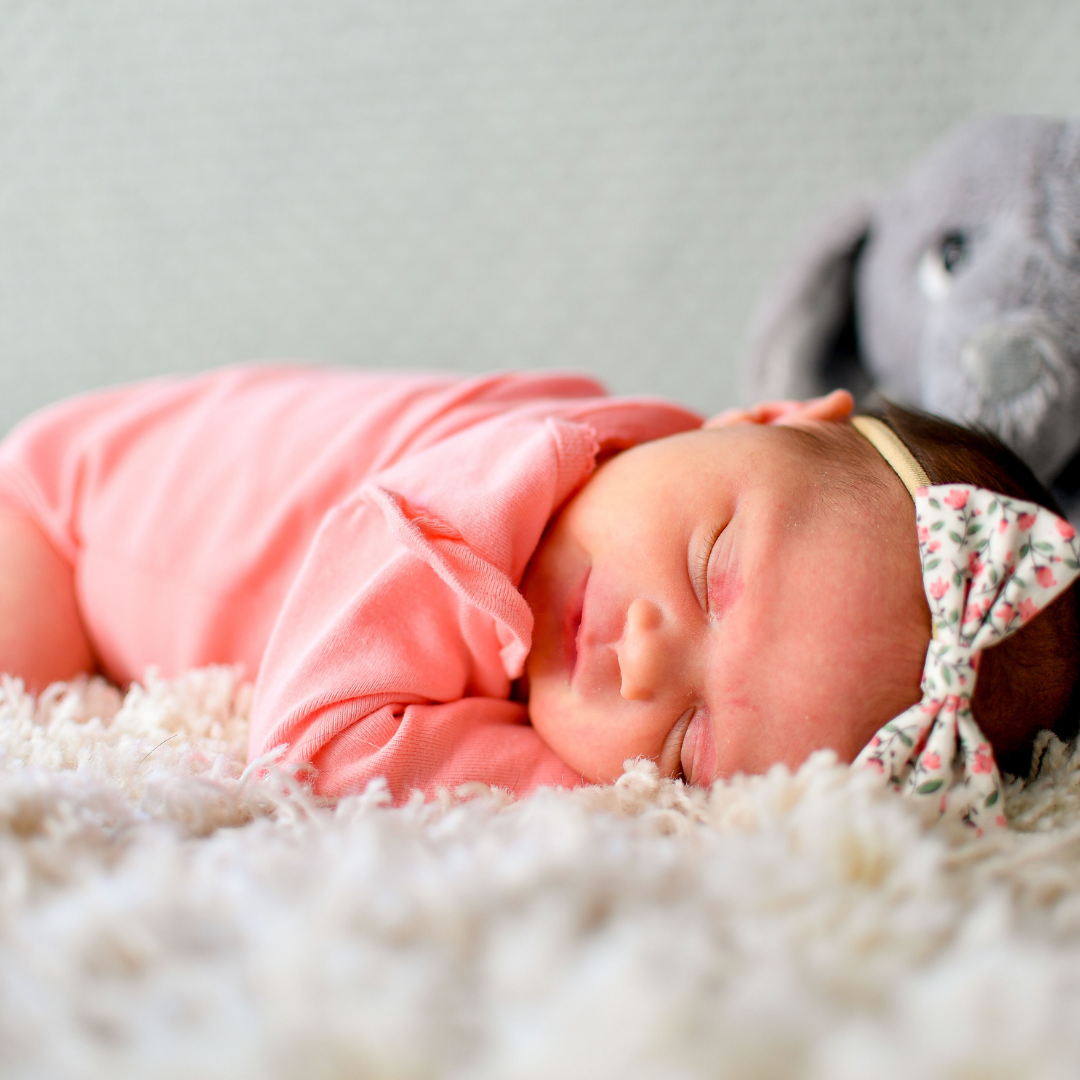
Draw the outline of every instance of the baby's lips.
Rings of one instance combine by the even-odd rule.
[[[563,617],[563,640],[562,644],[570,681],[573,682],[578,669],[579,645],[585,600],[591,568],[586,566],[567,597]]]

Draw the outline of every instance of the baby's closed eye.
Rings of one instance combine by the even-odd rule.
[[[694,706],[684,711],[672,726],[664,742],[657,760],[657,764],[662,774],[674,778],[680,778],[683,774],[682,764],[683,746],[686,733],[699,710]]]

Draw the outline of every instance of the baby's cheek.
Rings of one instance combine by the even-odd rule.
[[[800,720],[796,717],[789,725],[790,737],[786,755],[780,759],[791,768],[796,769],[816,750],[833,750],[842,763],[850,764],[881,728],[918,700],[918,692],[883,693],[870,696],[840,694],[831,702],[818,704],[814,711]]]
[[[729,779],[739,774],[760,775],[779,763],[795,771],[815,749],[834,749],[842,759],[852,760],[862,745],[851,749],[852,734],[849,721],[840,717],[834,700],[827,694],[819,696],[807,687],[802,694],[790,697],[774,672],[772,694],[749,694],[727,698],[714,710],[711,723],[713,767],[707,773],[703,768],[702,777]],[[703,785],[709,782],[694,775],[694,782]],[[692,775],[687,771],[684,753],[684,775]]]
[[[534,677],[530,683],[528,711],[531,724],[544,741],[570,768],[579,773],[589,782],[597,782],[595,762],[597,757],[596,735],[568,698],[552,681],[542,677]]]

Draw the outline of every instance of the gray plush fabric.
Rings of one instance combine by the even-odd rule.
[[[839,384],[862,394],[870,390],[962,422],[985,425],[999,435],[1049,484],[1060,477],[1080,445],[1080,124],[1039,117],[998,115],[964,124],[924,156],[901,183],[872,201],[860,199],[823,228],[794,262],[759,324],[746,369],[753,390],[783,395],[821,392]]]
[[[1080,442],[1080,125],[1026,117],[994,117],[964,127],[920,163],[907,180],[883,202],[860,265],[856,285],[858,322],[871,376],[881,386],[940,415],[990,426],[1047,481],[1053,480]]]
[[[1063,0],[866,3],[862,0],[587,0],[48,0],[0,1],[0,430],[45,400],[102,383],[259,357],[298,356],[337,363],[483,370],[502,366],[585,367],[623,391],[662,392],[709,411],[731,403],[747,311],[794,234],[847,190],[895,177],[939,132],[977,107],[1080,112],[1080,11]]]

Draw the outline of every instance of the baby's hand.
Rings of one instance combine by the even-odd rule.
[[[741,424],[788,424],[795,421],[810,420],[840,421],[846,419],[854,409],[854,400],[847,390],[836,390],[828,395],[803,402],[787,400],[764,402],[750,409],[729,409],[707,420],[703,427],[714,428]]]

